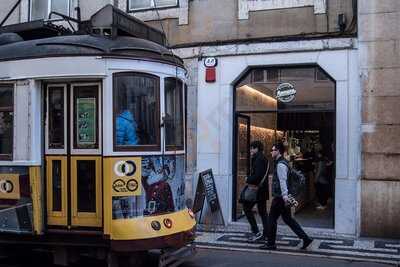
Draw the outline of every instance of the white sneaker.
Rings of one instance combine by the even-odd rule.
[[[254,242],[264,239],[264,237],[262,233],[260,232],[256,233],[258,234],[254,234],[248,238],[249,243],[250,242]]]
[[[325,210],[326,208],[326,206],[319,205],[315,208],[318,210]]]

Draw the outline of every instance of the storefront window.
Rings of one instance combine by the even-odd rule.
[[[250,70],[248,74],[241,79],[235,90],[235,134],[237,141],[234,150],[236,154],[235,179],[237,199],[232,202],[235,207],[234,216],[236,220],[241,221],[242,207],[238,202],[239,194],[246,184],[245,178],[251,166],[249,147],[250,141],[261,141],[264,146],[264,155],[272,162],[270,151],[274,143],[281,140],[285,147],[284,157],[288,160],[292,168],[302,172],[306,180],[300,194],[295,197],[299,203],[295,210],[296,218],[300,218],[304,225],[325,228],[333,228],[334,201],[335,193],[336,101],[336,85],[334,80],[318,66],[284,66],[282,67],[262,67]],[[314,206],[314,199],[318,199],[318,207]],[[326,211],[315,213],[314,209]]]
[[[178,4],[178,0],[129,0],[129,10],[145,9],[162,8],[166,7],[177,6]]]
[[[13,105],[14,101],[13,100],[13,85],[0,85],[0,160],[12,160],[13,140]]]
[[[114,149],[118,151],[147,150],[160,150],[160,129],[159,94],[159,81],[158,77],[141,73],[118,73],[114,75],[114,92],[113,96],[114,100]]]
[[[164,120],[166,140],[165,142],[167,150],[183,150],[183,142],[184,138],[183,129],[183,86],[182,82],[174,78],[165,78],[165,116]]]
[[[47,19],[50,12],[54,11],[65,15],[69,15],[69,1],[71,0],[31,0],[31,20]]]

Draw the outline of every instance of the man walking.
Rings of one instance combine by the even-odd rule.
[[[301,249],[306,249],[310,245],[313,240],[306,234],[298,223],[292,218],[289,200],[287,183],[288,173],[289,172],[288,163],[283,157],[284,151],[284,145],[281,143],[277,143],[272,148],[271,154],[274,161],[274,173],[272,183],[272,193],[273,199],[271,205],[268,224],[268,230],[267,235],[268,239],[267,243],[260,247],[261,249],[276,250],[276,243],[277,221],[280,215],[283,220],[299,238],[303,240],[303,244]]]
[[[243,202],[243,209],[251,228],[253,236],[250,236],[249,241],[254,242],[265,238],[267,230],[268,217],[267,213],[266,202],[268,198],[268,177],[267,179],[268,171],[268,162],[263,153],[263,144],[259,141],[254,141],[250,144],[251,164],[250,176],[247,177],[246,182],[248,186],[258,187],[257,198],[256,202]],[[262,220],[263,228],[263,233],[259,232],[259,230],[252,210],[255,204],[257,205],[258,212]],[[266,176],[266,179],[263,178]]]

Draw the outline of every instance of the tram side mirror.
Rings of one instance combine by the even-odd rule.
[[[165,116],[163,116],[162,115],[161,120],[160,126],[161,128],[165,126]]]

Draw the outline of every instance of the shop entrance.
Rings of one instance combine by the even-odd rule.
[[[251,162],[249,150],[250,141],[260,140],[264,145],[264,153],[273,167],[270,152],[273,144],[278,141],[282,141],[286,147],[285,157],[289,161],[291,166],[303,172],[306,178],[306,183],[302,191],[297,197],[299,204],[294,211],[296,219],[305,227],[334,228],[335,167],[336,125],[335,82],[319,66],[302,66],[300,67],[280,67],[251,69],[239,82],[235,88],[235,120],[235,137],[233,170],[234,174],[234,187],[233,216],[234,221],[247,222],[243,212],[242,206],[238,201],[240,193],[245,184],[245,180],[250,170]],[[269,177],[269,186],[271,187],[273,168],[271,168]],[[261,224],[260,217],[256,217]],[[271,205],[268,200],[267,206]]]

